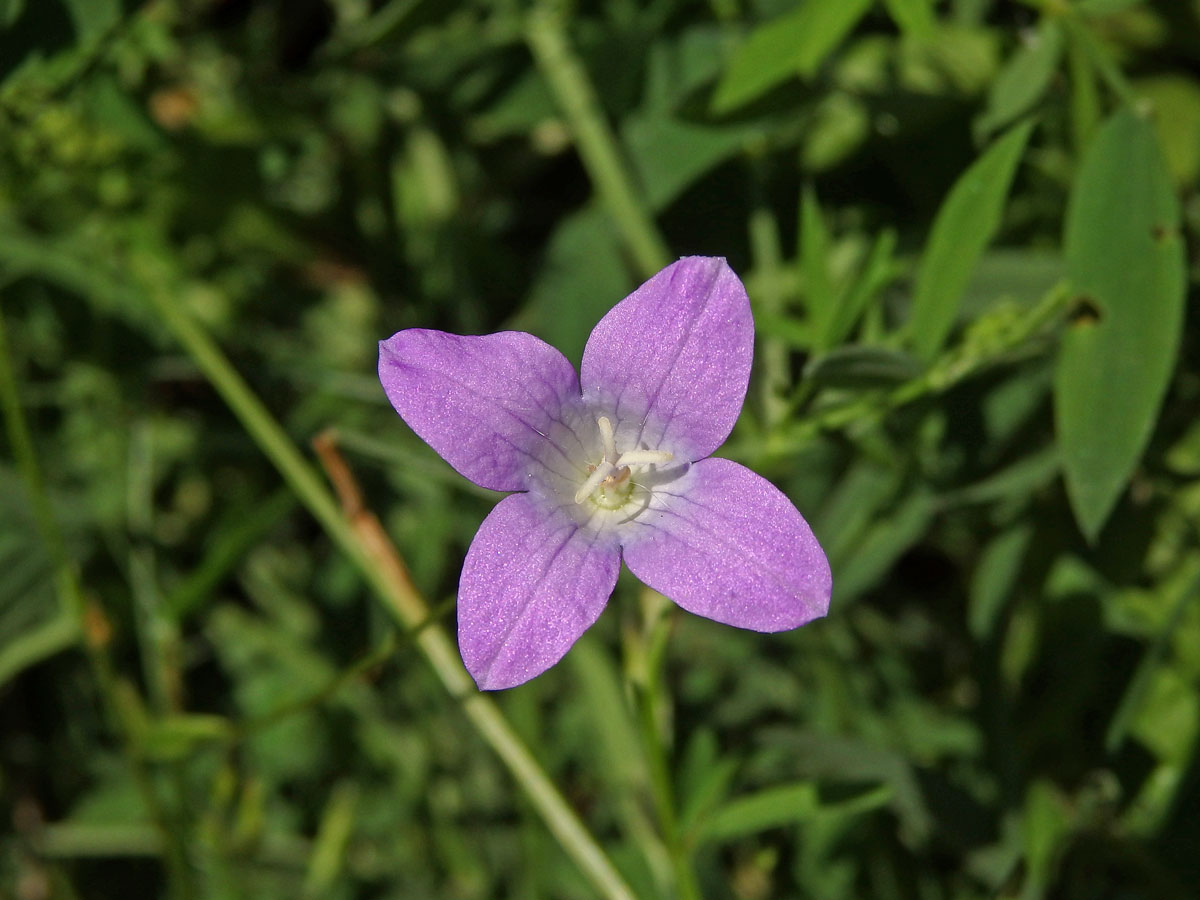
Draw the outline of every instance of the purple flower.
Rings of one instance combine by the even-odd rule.
[[[729,436],[745,398],[752,359],[753,323],[745,289],[723,258],[690,257],[666,267],[613,308],[591,332],[583,357],[580,379],[562,353],[535,337],[518,331],[467,337],[426,329],[403,330],[380,344],[379,376],[389,400],[408,425],[462,475],[486,489],[518,492],[501,500],[483,522],[466,555],[458,595],[459,645],[466,667],[482,690],[503,689],[523,683],[555,664],[600,615],[616,583],[621,559],[638,578],[691,612],[734,626],[765,632],[793,629],[827,613],[831,590],[830,565],[809,527],[785,495],[763,478],[734,462],[709,456]]]

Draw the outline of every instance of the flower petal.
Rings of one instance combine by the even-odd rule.
[[[640,423],[641,437],[652,449],[666,448],[693,461],[709,455],[729,436],[745,398],[753,353],[753,324],[748,298],[741,282],[722,257],[686,257],[660,271],[607,313],[591,333],[582,359],[581,380],[585,401],[614,411],[619,421]]]
[[[428,329],[408,329],[380,343],[379,377],[390,402],[409,426],[461,474],[482,487],[497,490],[524,490],[530,469],[541,465],[551,424],[558,421],[566,404],[578,404],[579,390],[574,368],[559,351],[529,333],[505,332],[481,336],[461,336]]]
[[[581,526],[554,506],[533,494],[521,493],[503,499],[483,522],[467,553],[459,585],[458,608],[459,647],[465,664],[481,690],[503,689],[526,682],[555,664],[602,612],[615,585],[621,560],[617,543]]]
[[[652,504],[637,520],[638,528],[623,537],[625,563],[639,579],[689,611],[730,625],[766,632],[789,630],[827,613],[832,585],[829,563],[808,525],[787,497],[764,478],[729,460],[713,458],[694,464],[683,478],[655,489]]]

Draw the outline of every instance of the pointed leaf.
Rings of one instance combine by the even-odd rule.
[[[716,89],[712,102],[713,112],[724,113],[746,104],[791,77],[813,75],[829,54],[853,28],[871,6],[871,0],[805,0],[796,9],[757,28],[736,52]]]
[[[922,368],[919,362],[903,351],[879,346],[850,344],[838,347],[820,356],[814,357],[805,368],[805,377],[824,387],[842,388],[863,390],[892,387],[921,374]]]
[[[800,223],[800,251],[802,270],[804,277],[804,294],[815,340],[815,349],[822,350],[828,348],[825,339],[830,330],[830,322],[835,312],[835,295],[829,274],[829,235],[816,194],[811,185],[807,185],[802,193]]]
[[[984,136],[1005,126],[1024,113],[1038,101],[1049,86],[1059,64],[1063,45],[1061,28],[1056,19],[1046,18],[1031,39],[1018,48],[1009,58],[991,85],[985,110],[976,123],[977,132]]]
[[[961,299],[977,262],[999,227],[1004,206],[1016,169],[1033,127],[1032,121],[1014,127],[988,149],[956,182],[938,212],[918,269],[910,326],[913,345],[919,357],[930,359],[939,351],[956,319]]]
[[[82,43],[98,38],[115,25],[120,20],[122,13],[120,0],[64,0],[79,39]]]
[[[783,825],[805,820],[817,814],[821,807],[816,785],[809,780],[767,788],[752,794],[733,799],[715,811],[703,824],[702,831],[704,839],[721,841],[733,839]]]
[[[884,5],[892,19],[906,35],[918,38],[923,38],[929,35],[935,25],[935,18],[930,0],[884,0]]]
[[[1064,237],[1068,277],[1077,298],[1077,313],[1062,343],[1055,378],[1056,424],[1070,502],[1082,532],[1094,540],[1126,484],[1150,435],[1179,350],[1184,303],[1184,260],[1179,207],[1162,154],[1150,124],[1127,108],[1105,122],[1085,154],[1069,203]]]
[[[0,27],[10,27],[15,23],[23,11],[25,3],[24,0],[0,0]]]
[[[893,258],[896,242],[896,231],[888,229],[879,234],[869,252],[856,281],[839,296],[834,313],[829,322],[829,329],[820,344],[828,348],[836,347],[851,333],[860,318],[880,292],[894,278],[896,268]]]

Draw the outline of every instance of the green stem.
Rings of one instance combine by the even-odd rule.
[[[649,589],[643,591],[643,608],[648,611],[646,628],[641,635],[641,642],[635,651],[643,657],[632,669],[642,675],[644,682],[634,686],[641,734],[647,760],[654,803],[663,839],[670,857],[674,876],[676,896],[682,900],[700,900],[701,896],[689,851],[679,824],[668,748],[663,734],[666,698],[662,680],[670,610],[663,598]]]
[[[153,285],[147,294],[161,318],[226,402],[246,430],[336,544],[352,559],[390,612],[407,631],[429,620],[429,607],[406,579],[383,570],[342,512],[334,496],[275,419],[239,375],[207,332],[183,310],[176,297]],[[415,641],[449,693],[459,701],[467,718],[496,752],[544,820],[548,828],[602,896],[615,900],[631,900],[635,896],[593,837],[510,726],[494,702],[478,691],[462,666],[457,650],[441,628],[430,624],[416,633]]]
[[[132,540],[129,552],[129,578],[133,603],[135,634],[138,640],[148,701],[154,713],[161,716],[178,709],[180,675],[176,662],[174,623],[164,616],[156,572],[157,566],[151,538],[153,523],[154,456],[153,435],[149,422],[141,419],[130,429],[127,489],[127,520]]]
[[[960,345],[948,351],[923,373],[888,391],[871,393],[846,403],[817,410],[768,435],[765,441],[756,439],[753,446],[745,444],[726,445],[722,455],[759,464],[764,461],[784,456],[809,443],[820,433],[855,426],[880,419],[891,411],[926,396],[941,393],[978,372],[1013,354],[1018,348],[1066,311],[1071,295],[1064,282],[1050,290],[1033,309],[1009,325],[983,349]]]
[[[543,2],[527,18],[526,39],[537,64],[565,116],[582,161],[602,202],[614,221],[642,276],[648,278],[669,263],[671,255],[647,208],[642,203],[621,153],[617,139],[606,119],[584,67],[571,46],[565,31],[563,15]]]
[[[89,610],[62,532],[51,504],[30,430],[21,405],[14,362],[9,348],[4,317],[0,308],[0,403],[13,456],[27,488],[36,525],[54,566],[56,591],[59,602],[70,615],[80,636],[109,722],[119,735],[135,786],[166,852],[170,895],[186,900],[192,896],[191,872],[185,843],[169,826],[168,819],[156,792],[150,771],[141,757],[135,737],[136,727],[130,709],[130,701],[123,694],[121,682],[106,648],[107,637],[101,633],[107,626],[96,624],[104,613]]]

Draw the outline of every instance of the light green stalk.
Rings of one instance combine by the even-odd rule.
[[[571,46],[565,31],[563,14],[548,3],[541,3],[527,18],[526,39],[538,66],[565,117],[580,156],[602,204],[606,208],[643,277],[648,278],[669,263],[672,257],[650,213],[641,200],[614,134],[605,117],[585,69]]]
[[[353,560],[390,612],[407,631],[422,625],[414,640],[447,690],[461,705],[469,720],[502,760],[566,852],[574,860],[600,894],[610,900],[633,900],[634,894],[593,837],[510,726],[496,704],[477,690],[462,666],[457,650],[441,627],[427,624],[429,609],[402,571],[386,571],[379,561],[379,548],[369,547],[340,508],[332,493],[269,411],[254,394],[207,332],[167,292],[152,287],[148,294],[158,314],[233,411],[241,423],[334,542]]]
[[[663,839],[671,861],[675,896],[681,900],[702,900],[689,848],[679,822],[667,730],[670,716],[662,677],[672,604],[650,588],[644,588],[641,594],[644,627],[638,634],[630,634],[627,649],[633,659],[628,667],[631,673],[641,735],[647,761],[655,809]]]

